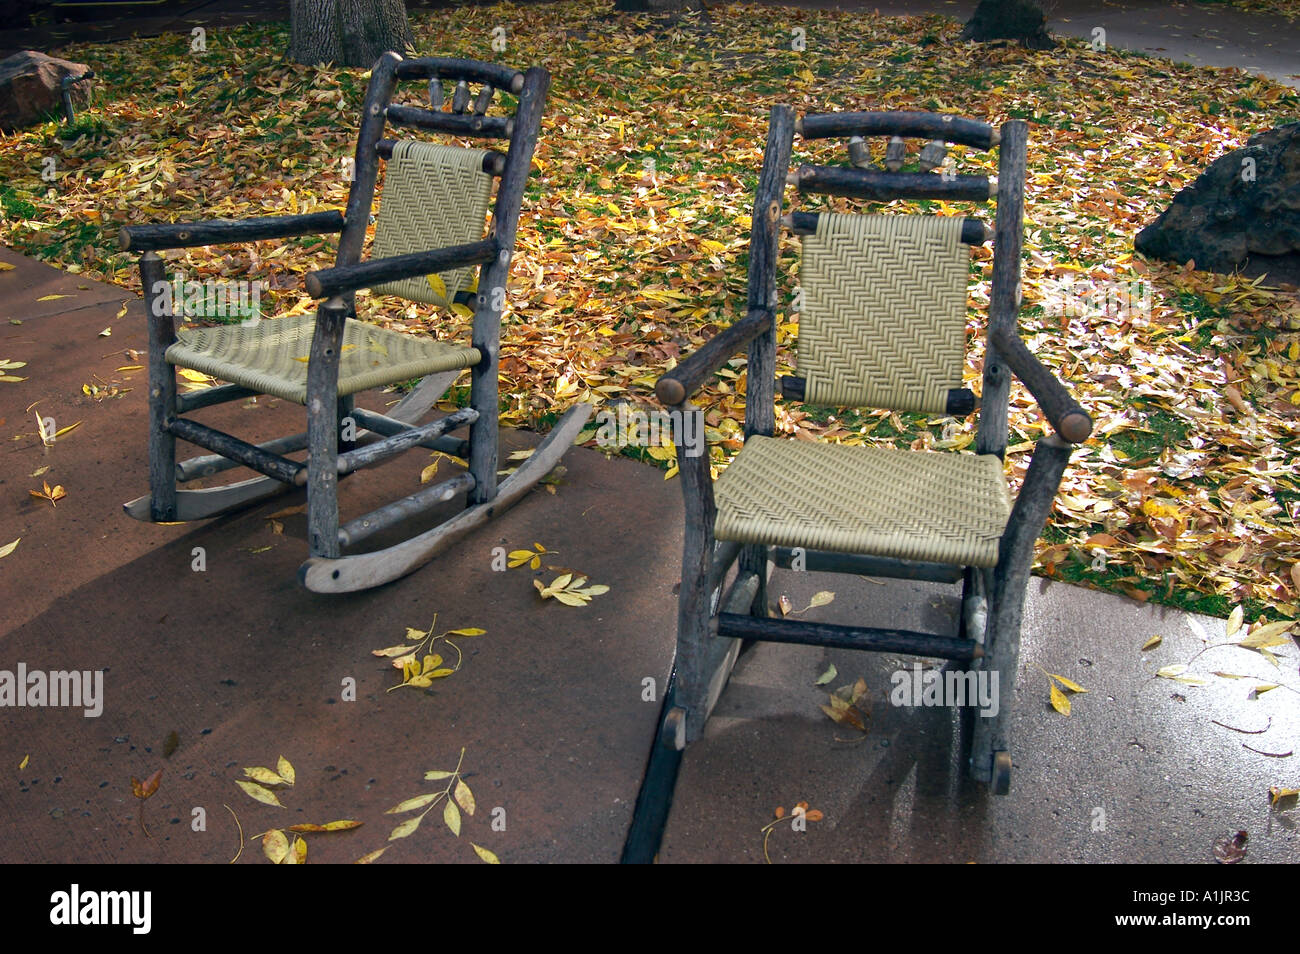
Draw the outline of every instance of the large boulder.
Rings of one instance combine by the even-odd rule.
[[[1300,251],[1300,122],[1293,122],[1253,136],[1246,145],[1215,160],[1193,183],[1179,192],[1162,214],[1135,237],[1134,248],[1146,255],[1181,263],[1194,260],[1199,269],[1227,273],[1244,265],[1250,255],[1281,256]]]
[[[80,77],[90,71],[88,66],[31,51],[22,51],[0,61],[0,129],[9,131],[38,122],[52,111],[61,108],[61,82],[64,76]],[[85,83],[72,86],[73,101],[84,101],[89,95]]]

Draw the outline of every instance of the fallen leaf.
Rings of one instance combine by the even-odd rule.
[[[21,539],[21,536],[10,543],[0,547],[0,559],[7,556],[14,552]]]
[[[837,675],[837,669],[834,664],[830,664],[827,670],[815,681],[814,685],[820,686],[831,682]]]
[[[251,781],[245,780],[236,780],[236,784],[253,799],[261,803],[278,807],[284,807],[279,801],[275,793]]]
[[[264,855],[274,864],[280,864],[284,863],[289,853],[289,845],[288,838],[282,830],[272,830],[265,833],[262,840]]]
[[[1156,648],[1162,641],[1162,635],[1153,635],[1141,646],[1141,651],[1147,651]]]
[[[479,858],[486,863],[491,864],[501,864],[496,854],[491,851],[471,842],[471,846]]]

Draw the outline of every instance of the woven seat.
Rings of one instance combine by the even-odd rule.
[[[176,341],[165,353],[168,363],[196,370],[214,377],[305,405],[307,394],[308,359],[316,319],[314,314],[260,321],[255,324],[179,330]],[[345,324],[337,392],[342,396],[438,372],[477,365],[481,357],[479,350],[387,330],[349,318]]]
[[[454,246],[481,239],[494,178],[482,170],[487,151],[413,140],[396,142],[386,173],[384,193],[376,224],[373,257],[384,258],[433,248]],[[398,295],[407,299],[449,307],[459,291],[466,290],[475,278],[476,269],[470,265],[430,276],[410,278],[374,286],[375,293]]]
[[[997,563],[999,542],[1010,511],[1006,481],[1000,460],[994,455],[924,452],[804,442],[753,436],[714,485],[717,505],[716,538],[748,543],[877,555],[902,559],[990,567]]]
[[[798,368],[806,380],[805,400],[817,404],[880,407],[930,413],[945,413],[949,390],[962,387],[969,249],[962,242],[960,216],[820,214],[815,234],[804,237],[800,281],[805,297],[800,316]]]

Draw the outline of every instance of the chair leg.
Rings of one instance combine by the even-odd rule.
[[[311,557],[334,558],[340,556],[338,501],[337,503],[339,424],[338,371],[347,305],[336,297],[320,306],[309,358],[307,411],[308,417],[308,539]]]
[[[149,519],[156,522],[177,521],[176,470],[176,439],[168,427],[176,415],[176,380],[174,367],[166,361],[165,352],[176,339],[172,311],[166,298],[162,259],[154,252],[148,252],[142,257],[140,266],[149,331],[148,381],[149,433],[148,447],[150,488]]]
[[[995,795],[1009,792],[1011,761],[1008,736],[1012,693],[1017,673],[1021,623],[1026,588],[1033,560],[1034,545],[1050,511],[1072,448],[1053,434],[1038,441],[1029,468],[1001,539],[997,565],[987,579],[989,592],[988,615],[981,666],[986,672],[997,674],[998,708],[995,716],[976,718],[972,741],[970,770],[973,778],[992,782]]]

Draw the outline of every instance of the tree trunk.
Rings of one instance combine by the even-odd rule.
[[[291,28],[289,55],[294,62],[308,65],[331,64],[338,66],[368,68],[385,52],[391,50],[405,54],[413,48],[413,37],[408,24],[404,0],[290,0]]]
[[[702,0],[615,0],[615,9],[624,12],[648,12],[659,13],[664,12],[705,9],[706,5]]]
[[[972,17],[965,25],[960,38],[983,42],[995,40],[1015,40],[1027,47],[1038,49],[1051,49],[1057,45],[1046,30],[1046,14],[1031,0],[981,0]]]

